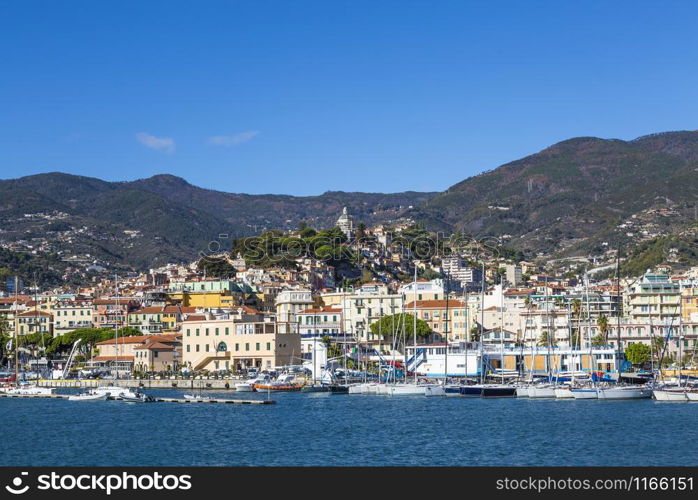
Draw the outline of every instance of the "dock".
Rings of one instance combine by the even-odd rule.
[[[229,399],[225,398],[205,399],[166,398],[156,397],[151,402],[181,403],[198,404],[227,404],[250,405],[264,405],[275,404],[276,400],[258,399]],[[67,399],[71,395],[61,394],[31,395],[15,394],[10,394],[0,393],[0,398],[28,398],[51,399]],[[108,399],[113,400],[113,398]]]

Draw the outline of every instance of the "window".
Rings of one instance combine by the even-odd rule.
[[[205,347],[205,351],[208,352],[209,352],[209,344],[206,344]]]
[[[227,350],[227,346],[224,342],[220,342],[217,347],[217,352],[226,352]]]
[[[197,343],[196,348],[196,352],[199,352],[200,351],[200,347]]]
[[[195,334],[196,332],[196,336],[199,336],[199,329],[196,329]]]
[[[229,335],[229,328],[227,327],[225,327],[225,332],[224,330],[225,335]]]
[[[260,350],[260,343],[256,343],[255,346],[255,350],[258,351]]]
[[[266,350],[269,351],[271,350],[271,344],[272,343],[268,342],[266,344]]]
[[[250,345],[249,343],[245,343],[245,350],[248,351],[250,350]]]
[[[206,328],[205,331],[205,335],[208,336],[209,336],[209,328]]]
[[[239,351],[239,343],[236,343],[235,346],[235,351]]]
[[[186,335],[189,336],[190,336],[190,329],[187,329],[186,331]]]
[[[215,328],[215,335],[218,336],[219,334],[219,328]]]

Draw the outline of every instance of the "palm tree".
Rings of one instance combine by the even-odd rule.
[[[597,322],[600,332],[600,334],[604,340],[604,343],[607,343],[608,339],[608,319],[605,315],[601,314],[598,319]]]
[[[555,339],[550,336],[548,332],[544,330],[541,334],[537,342],[538,347],[539,346],[554,346],[557,344],[556,343]]]

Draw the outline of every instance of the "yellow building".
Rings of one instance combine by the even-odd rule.
[[[233,307],[236,303],[235,296],[227,290],[221,291],[186,291],[172,292],[168,293],[168,297],[173,301],[180,303],[182,306],[194,308],[228,308]]]
[[[698,287],[694,287],[690,288],[682,289],[682,321],[685,323],[694,323],[698,322]]]
[[[278,366],[300,364],[301,342],[299,333],[278,333],[276,324],[271,322],[246,322],[230,319],[208,320],[184,321],[182,328],[182,360],[184,365],[195,371],[202,370],[214,371],[225,370],[241,371],[253,367],[261,369],[271,369]]]

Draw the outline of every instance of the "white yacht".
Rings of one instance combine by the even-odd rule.
[[[11,387],[3,389],[4,394],[19,395],[31,395],[35,396],[42,395],[49,395],[54,394],[55,390],[52,388],[40,387],[36,385],[28,384],[23,384],[16,387]]]
[[[133,391],[129,388],[116,386],[99,386],[90,391],[93,394],[102,395],[106,395],[107,398],[119,400],[125,398],[138,398],[138,393]]]

